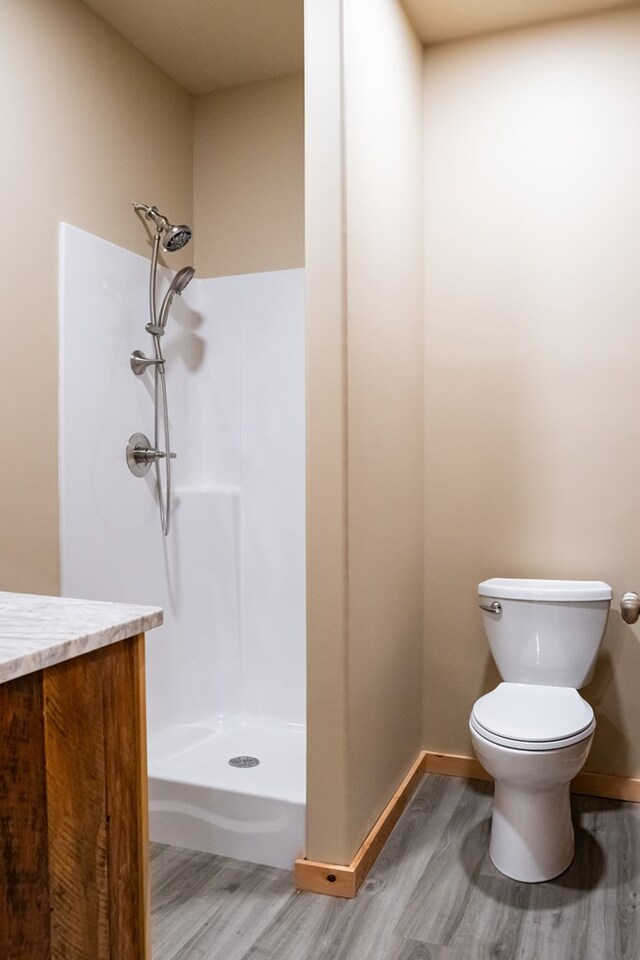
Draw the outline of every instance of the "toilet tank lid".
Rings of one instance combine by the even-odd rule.
[[[607,584],[600,581],[491,578],[478,584],[478,595],[485,597],[525,600],[543,602],[574,602],[611,600],[613,595],[612,588]]]

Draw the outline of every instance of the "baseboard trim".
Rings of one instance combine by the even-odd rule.
[[[488,781],[492,779],[476,758],[459,755],[424,752],[424,772],[471,779],[475,779]]]
[[[382,849],[394,827],[407,806],[425,773],[424,764],[425,751],[418,756],[403,780],[396,790],[349,865],[341,865],[303,859],[296,860],[294,867],[295,887],[300,890],[346,898],[354,898]]]
[[[488,781],[493,780],[476,758],[460,755],[443,754],[422,751],[418,756],[383,811],[349,865],[342,865],[304,859],[296,860],[294,866],[295,887],[300,890],[345,898],[354,898],[400,817],[408,805],[424,775],[428,773]],[[571,793],[640,803],[640,779],[614,776],[583,771],[572,782]]]
[[[614,776],[589,772],[581,772],[572,782],[571,789],[572,793],[610,799],[614,799],[640,803],[640,779]]]
[[[582,772],[571,782],[571,793],[634,802],[640,802],[640,779],[614,776],[589,772]],[[492,779],[476,758],[464,756],[424,752],[424,772],[488,781]]]

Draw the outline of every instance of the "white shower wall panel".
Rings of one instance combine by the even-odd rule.
[[[195,722],[214,713],[237,713],[241,707],[239,565],[239,489],[204,489],[196,485],[202,476],[196,428],[202,421],[206,395],[200,382],[201,350],[194,330],[200,319],[187,302],[180,303],[179,320],[167,334],[167,354],[172,356],[173,428],[182,441],[175,465],[176,493],[172,537],[162,537],[152,472],[143,480],[132,477],[123,461],[124,445],[132,432],[141,431],[153,438],[153,412],[150,377],[135,378],[127,360],[133,348],[148,348],[144,325],[147,309],[148,262],[141,258],[72,227],[61,227],[61,314],[60,479],[62,592],[67,595],[158,604],[165,609],[165,624],[154,635],[148,654],[148,716],[151,735],[166,725]]]
[[[300,724],[305,723],[306,687],[305,619],[305,542],[304,533],[305,499],[304,461],[305,449],[305,351],[302,271],[286,271],[225,279],[217,288],[242,284],[244,303],[240,321],[242,349],[241,428],[242,473],[239,481],[242,493],[241,572],[241,622],[247,650],[243,662],[243,714],[257,717],[265,716]]]
[[[267,717],[289,723],[304,724],[306,707],[305,542],[305,378],[304,275],[302,269],[202,280],[197,291],[197,308],[206,323],[206,357],[202,373],[206,398],[206,421],[202,427],[202,470],[206,481],[216,486],[232,486],[240,491],[239,536],[239,590],[241,637],[241,714],[252,718]]]
[[[305,709],[304,491],[304,327],[303,270],[192,281],[182,298],[176,297],[165,340],[175,479],[174,515],[169,539],[161,534],[152,472],[143,480],[132,477],[123,461],[126,442],[133,432],[142,431],[153,439],[152,376],[136,378],[129,368],[129,354],[136,348],[151,352],[151,339],[145,331],[149,261],[68,225],[61,225],[60,328],[60,482],[62,586],[63,594],[162,605],[166,624],[151,636],[148,646],[148,713],[151,738],[170,727],[242,715],[303,725]],[[164,271],[163,290],[172,274]]]
[[[203,477],[214,486],[232,486],[240,491],[239,536],[239,592],[241,635],[241,714],[252,718],[267,717],[289,723],[304,724],[306,707],[305,590],[305,380],[304,275],[302,269],[204,280],[199,283],[196,305],[206,324],[206,358],[202,369],[207,418],[201,429]]]

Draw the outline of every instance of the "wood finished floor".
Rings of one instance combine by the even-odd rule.
[[[493,787],[485,783],[429,774],[399,822],[357,898],[350,901],[293,891],[290,872],[154,844],[151,863],[153,960],[640,960],[640,804],[573,796],[577,851],[573,865],[560,878],[546,884],[526,885],[503,878],[493,866],[487,852]]]

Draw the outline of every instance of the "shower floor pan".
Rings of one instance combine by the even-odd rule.
[[[233,719],[220,722],[180,725],[149,738],[149,761],[150,837],[155,841],[236,858],[251,862],[291,869],[295,859],[303,853],[305,836],[305,781],[306,737],[304,727],[261,721]],[[238,757],[250,757],[260,760],[257,766],[231,766],[228,760]]]

